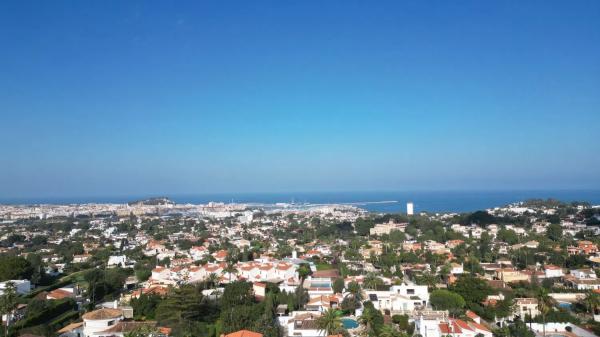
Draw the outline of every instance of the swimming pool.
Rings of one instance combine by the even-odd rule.
[[[331,288],[331,283],[327,282],[311,282],[310,285],[311,288]]]
[[[558,305],[560,308],[568,310],[571,310],[572,306],[572,304],[568,302],[559,302]]]
[[[349,318],[342,318],[341,320],[344,328],[347,329],[354,329],[358,327],[359,325],[359,324],[355,319]]]

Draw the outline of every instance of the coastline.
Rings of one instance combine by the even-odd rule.
[[[386,212],[390,213],[405,212],[406,202],[413,202],[415,206],[415,211],[442,212],[467,212],[497,207],[516,202],[532,199],[556,199],[564,202],[583,201],[595,205],[600,204],[600,190],[569,190],[495,191],[409,191],[333,192],[271,193],[232,193],[184,195],[180,194],[164,195],[178,204],[204,204],[210,202],[275,204],[279,203],[342,204],[357,206],[371,212]],[[100,197],[61,197],[0,199],[0,204],[19,205],[50,204],[116,203],[125,203],[136,200],[152,197],[148,196],[134,195],[130,196]]]

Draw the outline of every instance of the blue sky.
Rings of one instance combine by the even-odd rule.
[[[0,197],[90,196],[230,192],[452,189],[600,189],[600,1],[392,1],[388,2],[318,1],[161,2],[157,1],[5,1],[0,4]]]

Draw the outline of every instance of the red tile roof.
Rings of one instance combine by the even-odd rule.
[[[50,299],[61,299],[70,297],[74,297],[73,293],[62,289],[55,289],[47,294],[47,298]]]
[[[470,310],[468,310],[466,311],[466,315],[468,318],[475,319],[481,318],[479,316]]]
[[[225,335],[225,337],[262,337],[263,335],[259,333],[247,330],[241,330]]]

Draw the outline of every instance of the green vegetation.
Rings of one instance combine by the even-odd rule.
[[[31,279],[34,272],[34,270],[30,262],[26,259],[22,257],[6,254],[0,254],[0,281],[14,280],[27,279]]]
[[[382,314],[379,310],[375,309],[373,305],[370,301],[364,302],[364,309],[362,314],[358,320],[360,324],[364,325],[366,331],[369,336],[379,336],[384,325],[384,318]]]
[[[466,303],[462,296],[457,293],[447,290],[439,289],[433,291],[430,295],[430,302],[434,309],[439,310],[448,310],[451,314],[456,316],[460,315],[464,312],[464,308]]]
[[[341,318],[341,312],[333,309],[329,309],[324,312],[322,316],[317,319],[317,323],[321,331],[325,331],[328,335],[332,335],[340,333],[342,329],[343,330]]]
[[[103,300],[110,300],[114,299],[118,296],[126,278],[131,274],[131,270],[117,268],[104,270],[98,269],[94,269],[87,271],[84,275],[84,279],[87,283],[88,295],[91,301],[90,305],[92,305]]]

